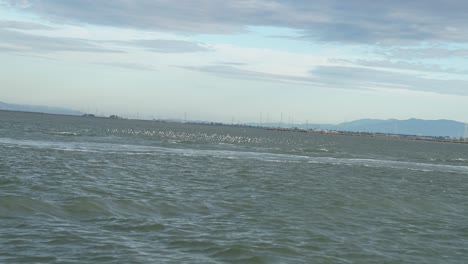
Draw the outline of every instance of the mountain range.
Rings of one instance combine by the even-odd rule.
[[[390,119],[386,120],[376,119],[362,119],[349,122],[346,122],[335,125],[329,124],[296,124],[274,123],[254,123],[249,125],[253,125],[271,127],[294,127],[304,129],[335,130],[338,131],[359,132],[378,133],[393,134],[422,136],[443,137],[451,137],[453,138],[468,137],[468,133],[465,129],[465,125],[464,123],[451,120],[428,120],[416,119],[411,119],[404,120]]]
[[[15,111],[30,112],[34,112],[52,114],[76,115],[80,115],[84,114],[79,111],[65,108],[58,107],[44,106],[34,105],[12,104],[8,103],[0,102],[0,110]]]
[[[466,137],[465,124],[463,123],[451,120],[425,120],[417,119],[399,120],[393,119],[387,120],[365,119],[343,123],[338,125],[337,130],[366,132],[377,133],[405,134],[406,135],[431,136],[438,137],[436,136],[462,137]]]

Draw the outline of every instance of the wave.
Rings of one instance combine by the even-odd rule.
[[[62,142],[50,141],[28,140],[20,140],[8,138],[0,138],[0,144],[9,147],[29,148],[46,149],[64,151],[127,155],[164,155],[197,156],[205,156],[235,160],[244,159],[252,159],[267,162],[301,162],[313,164],[329,164],[343,166],[357,166],[414,170],[426,172],[436,171],[468,174],[468,166],[428,163],[379,159],[359,158],[327,157],[321,156],[309,156],[289,154],[258,152],[235,150],[217,150],[186,148],[174,148],[154,146],[108,143],[86,142]]]
[[[0,217],[22,217],[46,212],[49,214],[53,214],[57,209],[51,204],[47,202],[31,198],[14,195],[0,195]]]
[[[54,135],[69,136],[79,136],[79,134],[74,132],[62,131],[53,131],[51,132],[47,132],[46,134]]]

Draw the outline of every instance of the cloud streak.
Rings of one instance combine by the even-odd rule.
[[[449,79],[443,80],[431,78],[425,78],[409,74],[380,70],[358,67],[330,66],[320,66],[310,72],[322,80],[336,80],[336,84],[341,86],[356,87],[361,87],[371,89],[376,89],[383,88],[390,89],[394,88],[406,90],[437,93],[442,94],[468,96],[468,80]]]
[[[143,64],[135,63],[128,63],[112,62],[106,63],[108,62],[97,62],[93,64],[104,66],[108,66],[116,68],[127,69],[141,71],[155,71],[155,69],[154,68]]]
[[[261,72],[242,69],[238,67],[224,63],[220,64],[203,66],[177,66],[177,67],[188,70],[211,74],[220,77],[227,78],[231,78],[245,80],[263,81],[272,82],[280,82],[292,84],[313,84],[319,86],[324,85],[321,83],[316,83],[312,78],[277,74],[265,73]]]
[[[421,92],[427,92],[450,95],[468,96],[468,81],[454,79],[442,80],[430,78],[425,78],[403,73],[372,69],[361,67],[333,66],[320,66],[310,71],[310,75],[305,77],[286,75],[264,73],[255,71],[245,70],[238,67],[219,64],[198,67],[188,66],[181,66],[179,67],[188,70],[201,72],[215,75],[219,77],[246,80],[294,83],[308,86],[312,88],[316,87],[336,89],[355,90],[405,90]]]
[[[73,38],[64,38],[52,37],[23,33],[18,31],[5,29],[0,29],[0,50],[7,51],[30,52],[56,52],[69,51],[88,52],[111,53],[121,53],[122,51],[106,48],[90,41]]]
[[[405,58],[411,58],[415,59],[424,58],[468,58],[468,48],[458,48],[452,49],[446,48],[442,48],[400,48],[387,50],[384,54],[388,57]]]
[[[152,52],[163,53],[182,53],[201,52],[205,52],[214,51],[210,47],[204,44],[195,42],[179,40],[152,39],[147,39],[143,40],[135,40],[131,41],[119,42],[122,44],[126,44],[137,47],[141,47],[148,51]]]
[[[19,21],[5,20],[0,20],[0,28],[7,29],[27,30],[52,30],[55,28],[47,26],[41,24],[28,22]]]
[[[334,63],[358,66],[362,66],[368,68],[375,68],[388,69],[394,71],[399,71],[406,70],[418,72],[438,73],[461,74],[468,74],[468,71],[464,70],[458,70],[454,68],[444,68],[438,65],[433,64],[429,64],[415,63],[404,61],[372,60],[356,59],[358,60],[334,59],[330,59],[329,62]]]
[[[466,13],[468,2],[457,0],[447,0],[407,1],[401,0],[385,1],[363,0],[348,1],[336,0],[288,0],[284,1],[276,0],[197,0],[189,1],[155,0],[137,0],[133,1],[119,0],[110,1],[100,0],[36,0],[18,5],[17,1],[6,0],[11,6],[37,14],[51,21],[62,23],[83,23],[150,30],[159,30],[192,34],[204,33],[219,34],[229,34],[241,32],[248,26],[268,26],[293,28],[303,31],[300,39],[354,43],[383,43],[394,44],[427,41],[445,41],[468,42],[468,17]]]

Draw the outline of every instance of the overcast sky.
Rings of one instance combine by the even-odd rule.
[[[0,102],[47,105],[65,107],[102,114],[135,115],[158,118],[182,118],[228,122],[273,122],[293,120],[297,123],[336,123],[364,118],[408,118],[468,120],[468,14],[468,0],[427,0],[423,1],[383,0],[313,0],[179,0],[0,0]]]

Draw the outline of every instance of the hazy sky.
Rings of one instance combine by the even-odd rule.
[[[277,121],[293,118],[294,122],[335,123],[363,118],[411,118],[468,120],[468,0],[426,0],[422,1],[394,0],[313,0],[104,0],[0,0],[0,100],[5,102],[59,106],[104,114],[133,115],[138,112],[142,116],[161,118],[183,118],[186,112],[188,119],[228,122]]]

